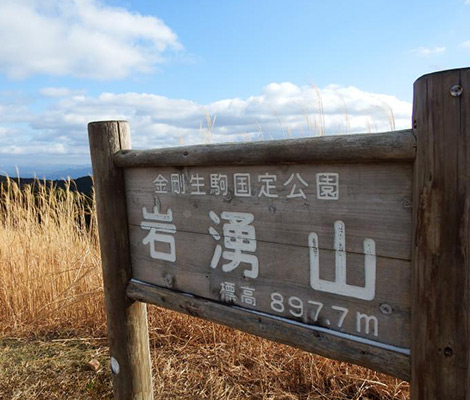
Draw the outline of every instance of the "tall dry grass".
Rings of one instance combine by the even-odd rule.
[[[73,191],[69,181],[64,190],[37,180],[34,184],[20,187],[17,182],[8,178],[0,187],[0,332],[20,334],[25,333],[36,333],[83,329],[93,330],[102,329],[104,317],[99,253],[94,206],[92,201],[84,195]]]
[[[105,319],[95,209],[89,198],[73,191],[70,182],[63,191],[40,182],[20,188],[14,180],[7,180],[0,188],[0,337],[38,335],[42,337],[73,335],[101,336],[105,334]],[[154,307],[149,307],[150,333],[154,370],[155,399],[325,399],[329,400],[344,399],[408,399],[409,384],[360,367],[337,361],[333,361],[208,322]],[[40,349],[27,344],[17,365],[7,367],[12,361],[0,362],[1,387],[7,397],[16,392],[20,398],[48,399],[59,398],[76,398],[78,387],[88,393],[91,377],[73,366],[91,350],[86,348],[79,356],[74,346],[70,356],[65,348],[47,350],[46,358],[35,363],[28,354],[38,354]],[[103,399],[110,399],[109,376],[97,379],[103,385],[92,389]],[[2,376],[2,365],[7,366]]]

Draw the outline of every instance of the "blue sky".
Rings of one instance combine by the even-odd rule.
[[[408,128],[411,114],[412,84],[421,75],[438,70],[470,66],[470,0],[413,1],[281,0],[169,1],[76,0],[2,0],[0,8],[0,170],[10,171],[16,166],[25,171],[32,169],[43,171],[89,164],[86,124],[90,121],[105,119],[126,119],[130,120],[134,147],[156,147],[215,142],[285,138],[324,134],[370,132]],[[208,118],[213,126],[208,133]]]

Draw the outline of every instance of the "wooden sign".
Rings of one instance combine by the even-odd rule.
[[[245,319],[256,318],[258,313],[301,324],[315,332],[326,333],[374,347],[408,355],[410,351],[410,305],[409,296],[411,248],[411,188],[412,164],[391,164],[312,164],[276,166],[159,168],[129,169],[125,171],[126,192],[133,275],[133,279],[248,310]]]
[[[468,333],[466,328],[468,295],[467,217],[469,212],[467,155],[469,116],[469,102],[458,94],[464,82],[470,82],[469,69],[424,76],[415,85],[414,130],[371,135],[357,135],[140,151],[129,150],[128,127],[125,122],[93,123],[89,127],[97,195],[110,339],[116,398],[152,398],[145,306],[132,300],[151,303],[210,320],[335,359],[352,362],[411,381],[413,399],[466,398],[456,380],[468,366]],[[451,115],[457,119],[443,131],[443,120]],[[440,112],[428,115],[437,106]]]

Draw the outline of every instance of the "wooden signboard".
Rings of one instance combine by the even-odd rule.
[[[410,347],[410,308],[409,291],[401,288],[410,286],[411,237],[411,193],[412,167],[411,163],[293,164],[286,165],[132,168],[124,170],[133,274],[133,279],[237,308],[246,313],[235,326],[242,330],[260,315],[310,330],[312,335],[357,343],[366,349],[368,356],[352,354],[342,357],[399,375]],[[312,351],[312,344],[301,342],[289,330],[284,341]],[[373,362],[378,356],[391,359],[387,362]],[[328,346],[321,353],[328,355]]]
[[[411,379],[413,399],[466,399],[468,377],[461,371],[468,371],[468,232],[469,150],[469,101],[461,89],[470,82],[469,69],[427,75],[415,83],[414,130],[371,135],[357,135],[140,151],[130,150],[127,122],[90,123],[89,129],[97,196],[115,392],[116,398],[152,399],[145,303],[151,303],[210,320],[335,359],[356,363],[407,380]]]

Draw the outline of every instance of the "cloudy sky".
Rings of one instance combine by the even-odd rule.
[[[436,70],[470,66],[470,0],[419,0],[413,1],[351,0],[223,0],[128,1],[120,0],[0,0],[0,171],[11,172],[17,166],[24,171],[43,171],[90,164],[86,128],[88,122],[109,119],[126,119],[130,121],[134,148],[177,146],[208,142],[241,141],[404,129],[410,126],[413,81],[422,75]]]

